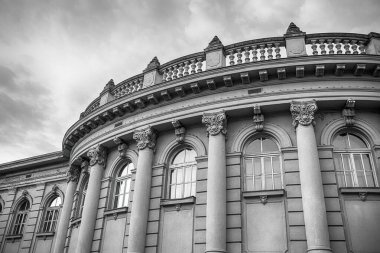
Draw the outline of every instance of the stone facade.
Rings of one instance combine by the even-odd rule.
[[[203,52],[192,54],[161,65],[156,56],[142,73],[115,85],[111,80],[64,136],[62,151],[0,165],[0,253],[87,253],[91,252],[156,253],[277,252],[312,253],[377,252],[380,247],[380,190],[379,186],[380,166],[380,57],[375,48],[379,41],[377,34],[306,34],[292,23],[284,36],[247,41],[226,46],[216,36]]]

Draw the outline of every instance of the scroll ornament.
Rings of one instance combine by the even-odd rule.
[[[226,116],[224,112],[222,111],[223,112],[213,113],[204,113],[202,119],[202,123],[206,125],[208,134],[214,136],[219,134],[220,133],[226,135],[227,132],[226,127]]]
[[[315,125],[314,118],[314,114],[315,112],[318,108],[315,100],[311,100],[313,101],[300,102],[296,101],[292,101],[290,109],[292,115],[293,121],[293,127],[297,127],[299,124],[303,126],[307,126],[311,124]]]

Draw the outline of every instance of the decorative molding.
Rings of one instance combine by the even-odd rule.
[[[184,141],[186,130],[183,126],[181,122],[178,120],[174,119],[173,121],[172,119],[172,124],[175,129],[175,131],[176,139],[177,143],[183,143]]]
[[[136,130],[133,134],[133,139],[136,140],[138,149],[141,150],[145,149],[147,147],[151,149],[153,149],[155,148],[157,136],[156,131],[149,126],[144,129],[138,130]]]
[[[307,126],[311,124],[315,125],[314,118],[314,114],[317,110],[318,108],[315,100],[310,100],[312,101],[292,101],[291,103],[290,110],[292,115],[293,121],[293,126],[296,128],[299,124],[303,126]]]
[[[268,196],[266,195],[262,195],[264,196],[260,196],[260,201],[264,206],[268,201]]]
[[[80,167],[76,165],[74,165],[72,164],[67,172],[67,180],[68,182],[72,181],[77,183],[79,179],[80,175]]]
[[[220,133],[224,134],[225,136],[227,132],[226,125],[226,116],[223,110],[219,112],[213,113],[204,113],[202,119],[202,123],[206,125],[207,129],[206,130],[208,134],[209,135],[214,136],[219,134]]]
[[[355,112],[355,100],[354,100],[350,98],[346,101],[346,103],[345,107],[342,111],[342,115],[346,123],[346,126],[353,126],[355,123],[355,118],[354,120]]]
[[[358,194],[361,201],[366,201],[367,199],[367,192],[359,192]]]
[[[120,159],[121,158],[125,158],[127,157],[126,152],[127,154],[128,144],[124,142],[121,138],[117,137],[116,136],[113,140],[116,145],[118,145],[118,150]]]
[[[89,162],[87,160],[83,160],[83,162],[81,164],[81,173],[84,174],[88,174],[89,172],[88,167],[89,169]]]
[[[87,152],[87,155],[90,159],[90,163],[89,161],[90,166],[94,166],[94,165],[98,164],[103,167],[105,167],[106,163],[107,154],[106,150],[102,145],[98,144]]]
[[[261,112],[261,109],[259,105],[254,105],[253,112],[254,110],[253,122],[254,120],[254,126],[255,130],[260,132],[263,131],[264,125],[264,116]]]
[[[298,34],[303,33],[297,25],[296,25],[292,22],[291,22],[288,27],[286,33],[287,34]]]

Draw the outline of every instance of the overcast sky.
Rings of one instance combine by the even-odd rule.
[[[178,57],[203,50],[214,35],[218,35],[224,45],[251,39],[283,35],[292,20],[306,33],[331,32],[348,32],[359,33],[380,32],[380,1],[353,1],[321,0],[307,1],[299,0],[255,1],[241,0],[237,1],[209,0],[138,0],[134,1],[54,0],[41,1],[37,0],[0,0],[0,163],[61,150],[62,139],[67,129],[79,119],[79,115],[93,99],[97,97],[109,79],[113,78],[116,83],[141,72],[153,57],[157,56],[161,64]]]

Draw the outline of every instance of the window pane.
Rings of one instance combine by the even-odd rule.
[[[122,206],[126,206],[124,207],[128,206],[129,202],[129,194],[128,193],[124,195],[124,205]]]
[[[246,153],[247,154],[260,154],[261,152],[261,139],[257,139],[253,141],[247,146]]]
[[[183,168],[178,168],[177,171],[177,178],[176,183],[178,184],[183,183]]]
[[[282,189],[283,187],[282,185],[281,174],[277,174],[273,176],[274,189]]]
[[[196,182],[196,175],[197,167],[194,165],[192,168],[192,182]]]
[[[333,146],[337,149],[346,149],[344,148],[348,147],[347,138],[347,133],[343,133],[338,135],[334,138],[333,142]]]
[[[175,187],[177,186],[173,185],[170,187],[170,198],[173,199],[174,199],[176,195],[175,194]]]
[[[270,139],[264,138],[263,137],[262,142],[263,152],[273,152],[278,151],[278,147],[276,143]]]
[[[195,182],[191,184],[191,196],[196,196],[196,183]]]
[[[255,177],[258,176],[260,176],[262,174],[261,169],[261,158],[254,158],[253,161],[254,171]]]
[[[246,190],[248,191],[252,191],[254,190],[253,185],[253,177],[249,177],[251,176],[247,177],[246,178],[246,183],[245,181]]]
[[[192,166],[189,166],[185,167],[185,182],[191,182],[192,172]]]
[[[265,189],[268,190],[272,190],[273,188],[273,183],[271,174],[267,175],[265,177]]]
[[[261,176],[255,176],[254,183],[254,190],[258,191],[262,190],[262,183]]]
[[[173,160],[172,164],[180,164],[184,163],[185,159],[185,150],[184,150],[180,152],[175,156],[175,158]]]
[[[188,183],[184,185],[184,196],[182,197],[189,197],[191,194],[191,185],[192,184]]]
[[[58,195],[57,197],[53,199],[50,205],[50,207],[54,207],[59,206],[62,204],[62,201],[60,197]]]
[[[117,207],[120,208],[118,207],[123,207],[123,199],[124,195],[120,195],[118,199],[118,202]]]
[[[246,176],[250,176],[253,175],[253,170],[252,159],[248,158],[249,159],[245,159],[245,172]]]
[[[188,149],[187,149],[185,153],[186,157],[185,155],[185,162],[191,162],[195,161],[196,153],[194,150]]]
[[[264,173],[267,175],[271,175],[272,173],[272,169],[271,158],[269,157],[265,157],[264,160]]]
[[[175,198],[182,198],[183,191],[182,186],[183,185],[176,185],[176,191]]]
[[[119,197],[120,196],[115,196],[114,199],[114,208],[117,208],[118,207]]]
[[[274,173],[281,173],[280,160],[278,156],[274,157],[272,157],[272,158]]]
[[[356,186],[362,187],[366,187],[366,185],[363,168],[362,166],[361,155],[359,154],[355,154],[357,155],[353,155],[355,166],[356,173],[357,177],[357,181],[358,185]]]
[[[351,134],[348,135],[349,140],[350,148],[365,148],[367,147],[364,141],[355,135]]]
[[[177,172],[176,174],[177,170],[175,169],[174,168],[171,172],[170,182],[171,184],[175,184],[176,182],[176,176]]]

